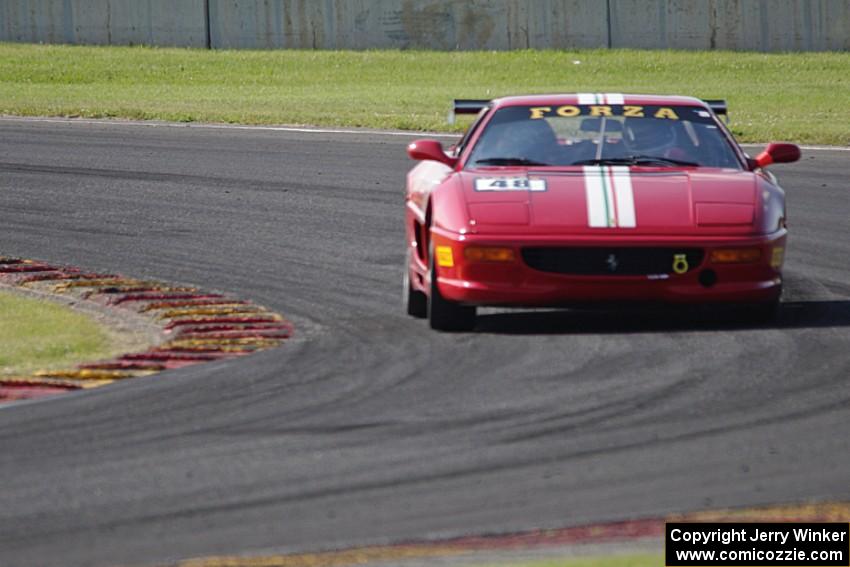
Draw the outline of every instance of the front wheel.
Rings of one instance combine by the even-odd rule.
[[[439,291],[437,283],[437,276],[433,250],[430,250],[430,280],[430,297],[428,301],[428,315],[430,327],[435,330],[452,332],[463,331],[470,331],[474,328],[476,319],[476,308],[472,306],[464,306],[452,301],[443,298]]]
[[[426,294],[422,291],[416,290],[412,287],[410,279],[410,251],[408,250],[404,267],[403,286],[403,301],[407,314],[413,317],[422,319],[428,317],[428,302]]]

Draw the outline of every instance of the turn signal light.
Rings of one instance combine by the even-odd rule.
[[[717,249],[712,251],[710,257],[710,262],[715,264],[730,263],[754,263],[761,259],[761,248],[734,248],[732,249]]]
[[[473,262],[483,261],[484,262],[512,262],[516,259],[512,248],[504,247],[489,247],[471,246],[464,249],[464,255],[467,260]]]
[[[452,249],[450,246],[436,246],[436,261],[438,266],[443,267],[454,267],[454,261]]]

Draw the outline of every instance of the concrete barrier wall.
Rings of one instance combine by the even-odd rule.
[[[217,47],[308,48],[354,48],[498,49],[595,47],[607,45],[606,2],[574,0],[402,0],[210,0],[212,44]]]
[[[205,47],[208,35],[213,48],[287,48],[364,49],[368,48],[489,49],[616,47],[704,49],[789,50],[850,50],[850,0],[0,0],[0,40],[59,43],[134,44]]]
[[[611,38],[613,47],[755,50],[770,51],[850,50],[850,1],[846,0],[611,0]]]
[[[206,19],[204,13],[204,0],[0,0],[0,40],[7,41],[57,43],[130,45],[135,44],[206,47]]]

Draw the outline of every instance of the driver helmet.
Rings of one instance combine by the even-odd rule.
[[[627,118],[624,122],[623,140],[630,153],[653,156],[664,156],[666,152],[675,146],[676,136],[674,125],[668,120],[649,118]]]
[[[498,124],[492,126],[484,133],[479,151],[482,156],[491,157],[511,157],[527,159],[547,163],[553,159],[556,154],[558,147],[557,137],[549,124],[544,120],[529,120],[525,119]]]
[[[515,123],[511,133],[515,141],[516,151],[526,158],[545,162],[550,161],[558,147],[557,137],[547,121],[541,120],[527,120]]]

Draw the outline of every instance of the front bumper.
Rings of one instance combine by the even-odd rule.
[[[768,302],[780,298],[782,282],[781,270],[787,233],[784,229],[771,235],[755,237],[665,237],[633,239],[565,236],[560,238],[499,237],[494,239],[479,235],[457,235],[439,232],[434,234],[434,246],[450,247],[454,266],[438,266],[438,288],[445,299],[471,305],[514,306],[551,306],[606,302],[668,302],[672,303],[753,302]],[[635,275],[600,274],[596,275],[579,275],[547,272],[532,268],[523,260],[522,249],[526,247],[548,247],[665,247],[699,248],[705,251],[699,264],[690,266],[686,273],[678,274],[671,269],[666,273]],[[513,249],[515,258],[512,262],[470,262],[464,258],[464,249],[471,245],[509,247]],[[711,263],[711,252],[716,249],[761,248],[760,260],[751,263],[719,264]]]

